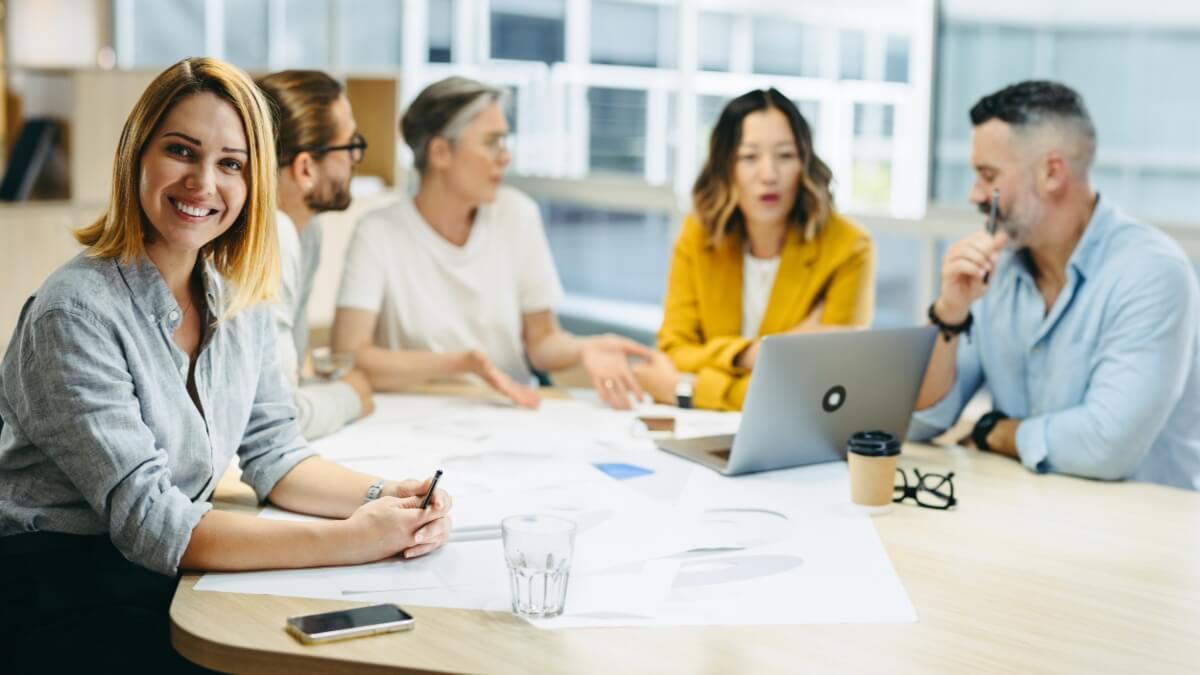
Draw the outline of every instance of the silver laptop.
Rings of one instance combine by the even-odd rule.
[[[769,336],[763,340],[744,403],[742,417],[737,434],[657,441],[659,448],[710,467],[728,476],[845,459],[847,440],[855,431],[884,430],[904,439],[934,342],[936,327],[927,327]]]

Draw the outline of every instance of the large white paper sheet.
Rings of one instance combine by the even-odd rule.
[[[580,526],[566,609],[563,617],[531,622],[545,629],[612,626],[721,625],[912,621],[917,617],[868,516],[849,505],[846,466],[836,463],[730,479],[655,449],[650,441],[637,437],[636,415],[669,413],[649,406],[622,414],[582,400],[545,401],[539,411],[518,410],[502,404],[441,397],[383,397],[373,418],[313,444],[326,456],[363,471],[398,477],[420,477],[444,468],[443,486],[454,495],[455,529],[447,546],[427,557],[340,568],[204,575],[196,589],[491,610],[509,609],[507,572],[497,526],[503,517],[520,513],[552,513],[575,519]],[[671,410],[696,433],[721,432],[737,424],[737,416]],[[596,461],[636,467],[640,477],[620,481],[595,468]],[[297,517],[268,507],[262,517]]]

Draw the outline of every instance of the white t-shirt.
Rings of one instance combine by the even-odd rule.
[[[743,270],[742,310],[742,336],[747,339],[755,339],[758,334],[770,297],[781,258],[760,259],[752,256],[748,251],[744,253]]]
[[[482,351],[496,366],[521,383],[529,382],[532,375],[526,361],[522,339],[522,314],[551,310],[563,296],[536,202],[513,188],[501,187],[494,202],[479,208],[467,242],[460,248],[441,237],[422,217],[409,196],[362,217],[350,243],[336,306],[374,311],[378,317],[374,343],[390,350],[426,350],[443,353],[476,349]]]

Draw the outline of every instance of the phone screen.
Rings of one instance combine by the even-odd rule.
[[[333,632],[412,620],[412,616],[395,605],[384,604],[298,617],[289,620],[297,628],[304,633],[312,636]]]

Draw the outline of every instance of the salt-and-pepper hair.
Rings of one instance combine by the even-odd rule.
[[[1057,148],[1061,150],[1075,173],[1086,176],[1095,156],[1097,140],[1095,126],[1081,96],[1073,89],[1059,82],[1031,80],[1017,83],[984,97],[971,108],[970,117],[972,124],[978,126],[992,119],[998,119],[1011,125],[1015,136],[1032,150],[1036,149]]]
[[[423,174],[427,165],[429,144],[434,138],[441,137],[453,144],[457,142],[464,129],[492,103],[502,103],[505,99],[505,91],[468,78],[454,76],[435,82],[424,89],[411,104],[400,120],[400,130],[405,141],[413,151],[415,168]]]

